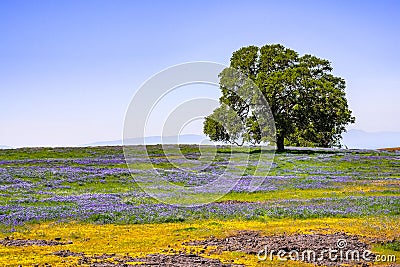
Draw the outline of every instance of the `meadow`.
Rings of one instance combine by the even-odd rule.
[[[326,266],[359,265],[400,266],[400,154],[395,151],[353,150],[291,150],[274,154],[273,163],[255,168],[253,163],[261,160],[259,151],[236,151],[235,155],[228,149],[221,147],[210,165],[203,169],[194,168],[200,159],[200,152],[197,146],[185,145],[177,148],[182,152],[185,160],[194,163],[183,171],[170,162],[160,146],[148,146],[146,155],[143,146],[132,147],[128,169],[122,147],[47,148],[31,148],[0,150],[0,266],[254,266],[315,266],[316,262],[295,259],[281,260],[275,255],[269,259],[261,259],[258,254],[267,243],[270,248],[291,250],[311,249],[320,250],[337,246],[337,240],[346,240],[347,248],[373,251],[371,260],[323,260],[319,263]],[[170,183],[187,187],[206,184],[222,173],[238,180],[230,192],[210,203],[184,207],[163,203],[145,193],[136,181],[151,179],[155,169]],[[247,181],[256,176],[264,181],[255,191],[249,190]],[[205,198],[217,192],[203,191],[199,197]],[[233,167],[226,171],[228,163],[234,161]],[[241,161],[242,157],[247,159],[244,165]],[[150,160],[145,160],[147,152]]]

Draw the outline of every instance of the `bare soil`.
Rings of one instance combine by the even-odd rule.
[[[271,253],[276,261],[278,250],[287,252],[283,257],[290,259],[289,255],[296,256],[296,254],[290,254],[291,251],[297,251],[299,256],[296,260],[301,260],[313,263],[317,265],[332,266],[369,266],[370,262],[362,257],[364,251],[370,250],[370,245],[362,241],[356,236],[348,235],[344,233],[326,234],[302,234],[267,236],[263,236],[260,232],[254,231],[238,231],[234,235],[223,238],[210,237],[204,240],[195,240],[182,244],[188,247],[180,251],[170,250],[164,250],[167,254],[151,254],[141,258],[134,258],[128,255],[106,254],[87,256],[82,252],[73,252],[69,250],[62,250],[52,253],[60,257],[79,257],[78,264],[94,267],[122,267],[129,266],[128,262],[136,262],[138,266],[155,266],[200,267],[204,266],[221,267],[231,267],[244,266],[232,263],[224,263],[216,259],[204,258],[205,254],[219,254],[225,251],[232,251],[241,252],[249,255],[249,257],[267,257],[263,260],[269,260]],[[71,242],[63,242],[57,240],[18,239],[6,238],[0,240],[0,245],[9,246],[54,246],[71,244]],[[316,258],[301,258],[302,252],[311,250],[315,252]],[[359,258],[346,257],[346,251],[358,251]],[[328,252],[330,250],[335,252],[336,257],[333,261]],[[376,256],[372,254],[368,255],[371,260]]]
[[[258,253],[261,257],[267,255],[268,261],[273,250],[272,254],[275,258],[279,250],[286,251],[285,255],[280,255],[289,259],[289,252],[296,251],[299,253],[299,259],[319,265],[334,266],[339,266],[345,264],[352,266],[368,266],[368,261],[364,260],[362,256],[365,250],[370,250],[370,245],[362,242],[355,236],[351,236],[344,233],[326,234],[301,234],[273,236],[262,236],[259,232],[253,231],[240,231],[236,234],[226,238],[220,239],[213,237],[200,241],[193,241],[185,243],[185,245],[194,246],[200,246],[206,249],[209,247],[213,247],[208,253],[217,254],[226,251],[237,251],[256,256]],[[315,251],[316,261],[311,257],[301,257],[303,252],[310,250]],[[359,260],[353,260],[350,253],[346,258],[346,252],[359,251]],[[374,255],[370,253],[368,258],[373,259]],[[327,252],[332,249],[331,257]],[[295,258],[296,254],[290,254]],[[333,250],[338,250],[335,253]]]
[[[65,245],[73,243],[71,242],[62,242],[54,240],[47,240],[27,239],[15,239],[7,237],[4,239],[0,239],[0,245],[9,246],[20,246],[18,247],[27,246],[50,246]]]
[[[163,266],[174,267],[201,267],[205,266],[222,267],[238,267],[243,265],[227,264],[222,263],[218,260],[205,258],[195,254],[187,254],[183,253],[170,255],[160,254],[152,254],[142,258],[135,258],[128,256],[118,256],[115,254],[105,254],[90,256],[86,256],[81,253],[75,253],[68,250],[55,252],[54,254],[61,257],[76,256],[82,257],[78,260],[78,264],[93,267],[127,267],[129,262],[138,262],[137,266],[146,266],[159,267]],[[112,261],[108,260],[112,258]]]

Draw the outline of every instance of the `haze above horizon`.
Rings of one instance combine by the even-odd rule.
[[[331,61],[336,75],[344,78],[347,83],[347,98],[357,122],[347,129],[359,129],[370,132],[400,132],[399,106],[400,92],[400,66],[400,36],[396,33],[400,27],[400,3],[395,1],[282,1],[278,2],[260,1],[93,1],[0,1],[0,113],[0,144],[14,147],[29,146],[73,146],[107,140],[121,140],[125,112],[135,91],[152,75],[170,66],[191,61],[209,61],[228,64],[232,52],[244,46],[280,43],[303,54],[312,54]],[[200,87],[193,87],[180,94],[181,98],[169,98],[164,104],[165,109],[175,106],[186,97],[190,98],[199,93]],[[217,99],[219,92],[217,87],[201,91],[207,96]],[[201,134],[201,122],[186,130],[186,134]],[[148,135],[158,135],[156,126]],[[159,114],[167,113],[160,109]]]

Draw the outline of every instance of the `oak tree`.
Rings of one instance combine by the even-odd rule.
[[[331,147],[340,145],[340,141],[346,125],[355,121],[349,108],[345,94],[345,80],[333,75],[331,63],[327,60],[316,57],[308,54],[301,56],[296,52],[279,44],[273,44],[260,47],[254,46],[244,47],[234,52],[230,60],[230,68],[236,70],[250,79],[263,95],[268,103],[275,122],[276,134],[276,143],[278,151],[283,151],[285,145],[302,146]],[[222,94],[220,99],[221,107],[217,108],[210,116],[206,117],[203,130],[213,141],[220,141],[241,144],[245,142],[258,143],[262,141],[260,134],[261,130],[257,121],[251,113],[251,103],[238,96],[232,88],[238,85],[229,78],[230,72],[225,70],[220,73],[220,87]],[[223,111],[222,105],[229,106],[241,120],[243,125],[235,134],[215,118],[217,112],[220,116]],[[238,138],[243,141],[238,143]]]

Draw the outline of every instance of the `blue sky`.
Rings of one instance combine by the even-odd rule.
[[[172,65],[195,60],[210,61],[227,64],[232,52],[243,46],[280,43],[297,51],[301,54],[308,53],[331,60],[335,73],[347,80],[347,94],[350,106],[358,122],[349,127],[369,131],[391,131],[400,132],[399,106],[400,92],[400,35],[396,33],[400,27],[400,3],[395,1],[56,1],[45,0],[29,1],[8,1],[2,0],[0,7],[0,145],[19,146],[54,146],[77,145],[99,141],[121,139],[125,112],[134,93],[144,81],[156,73]]]

